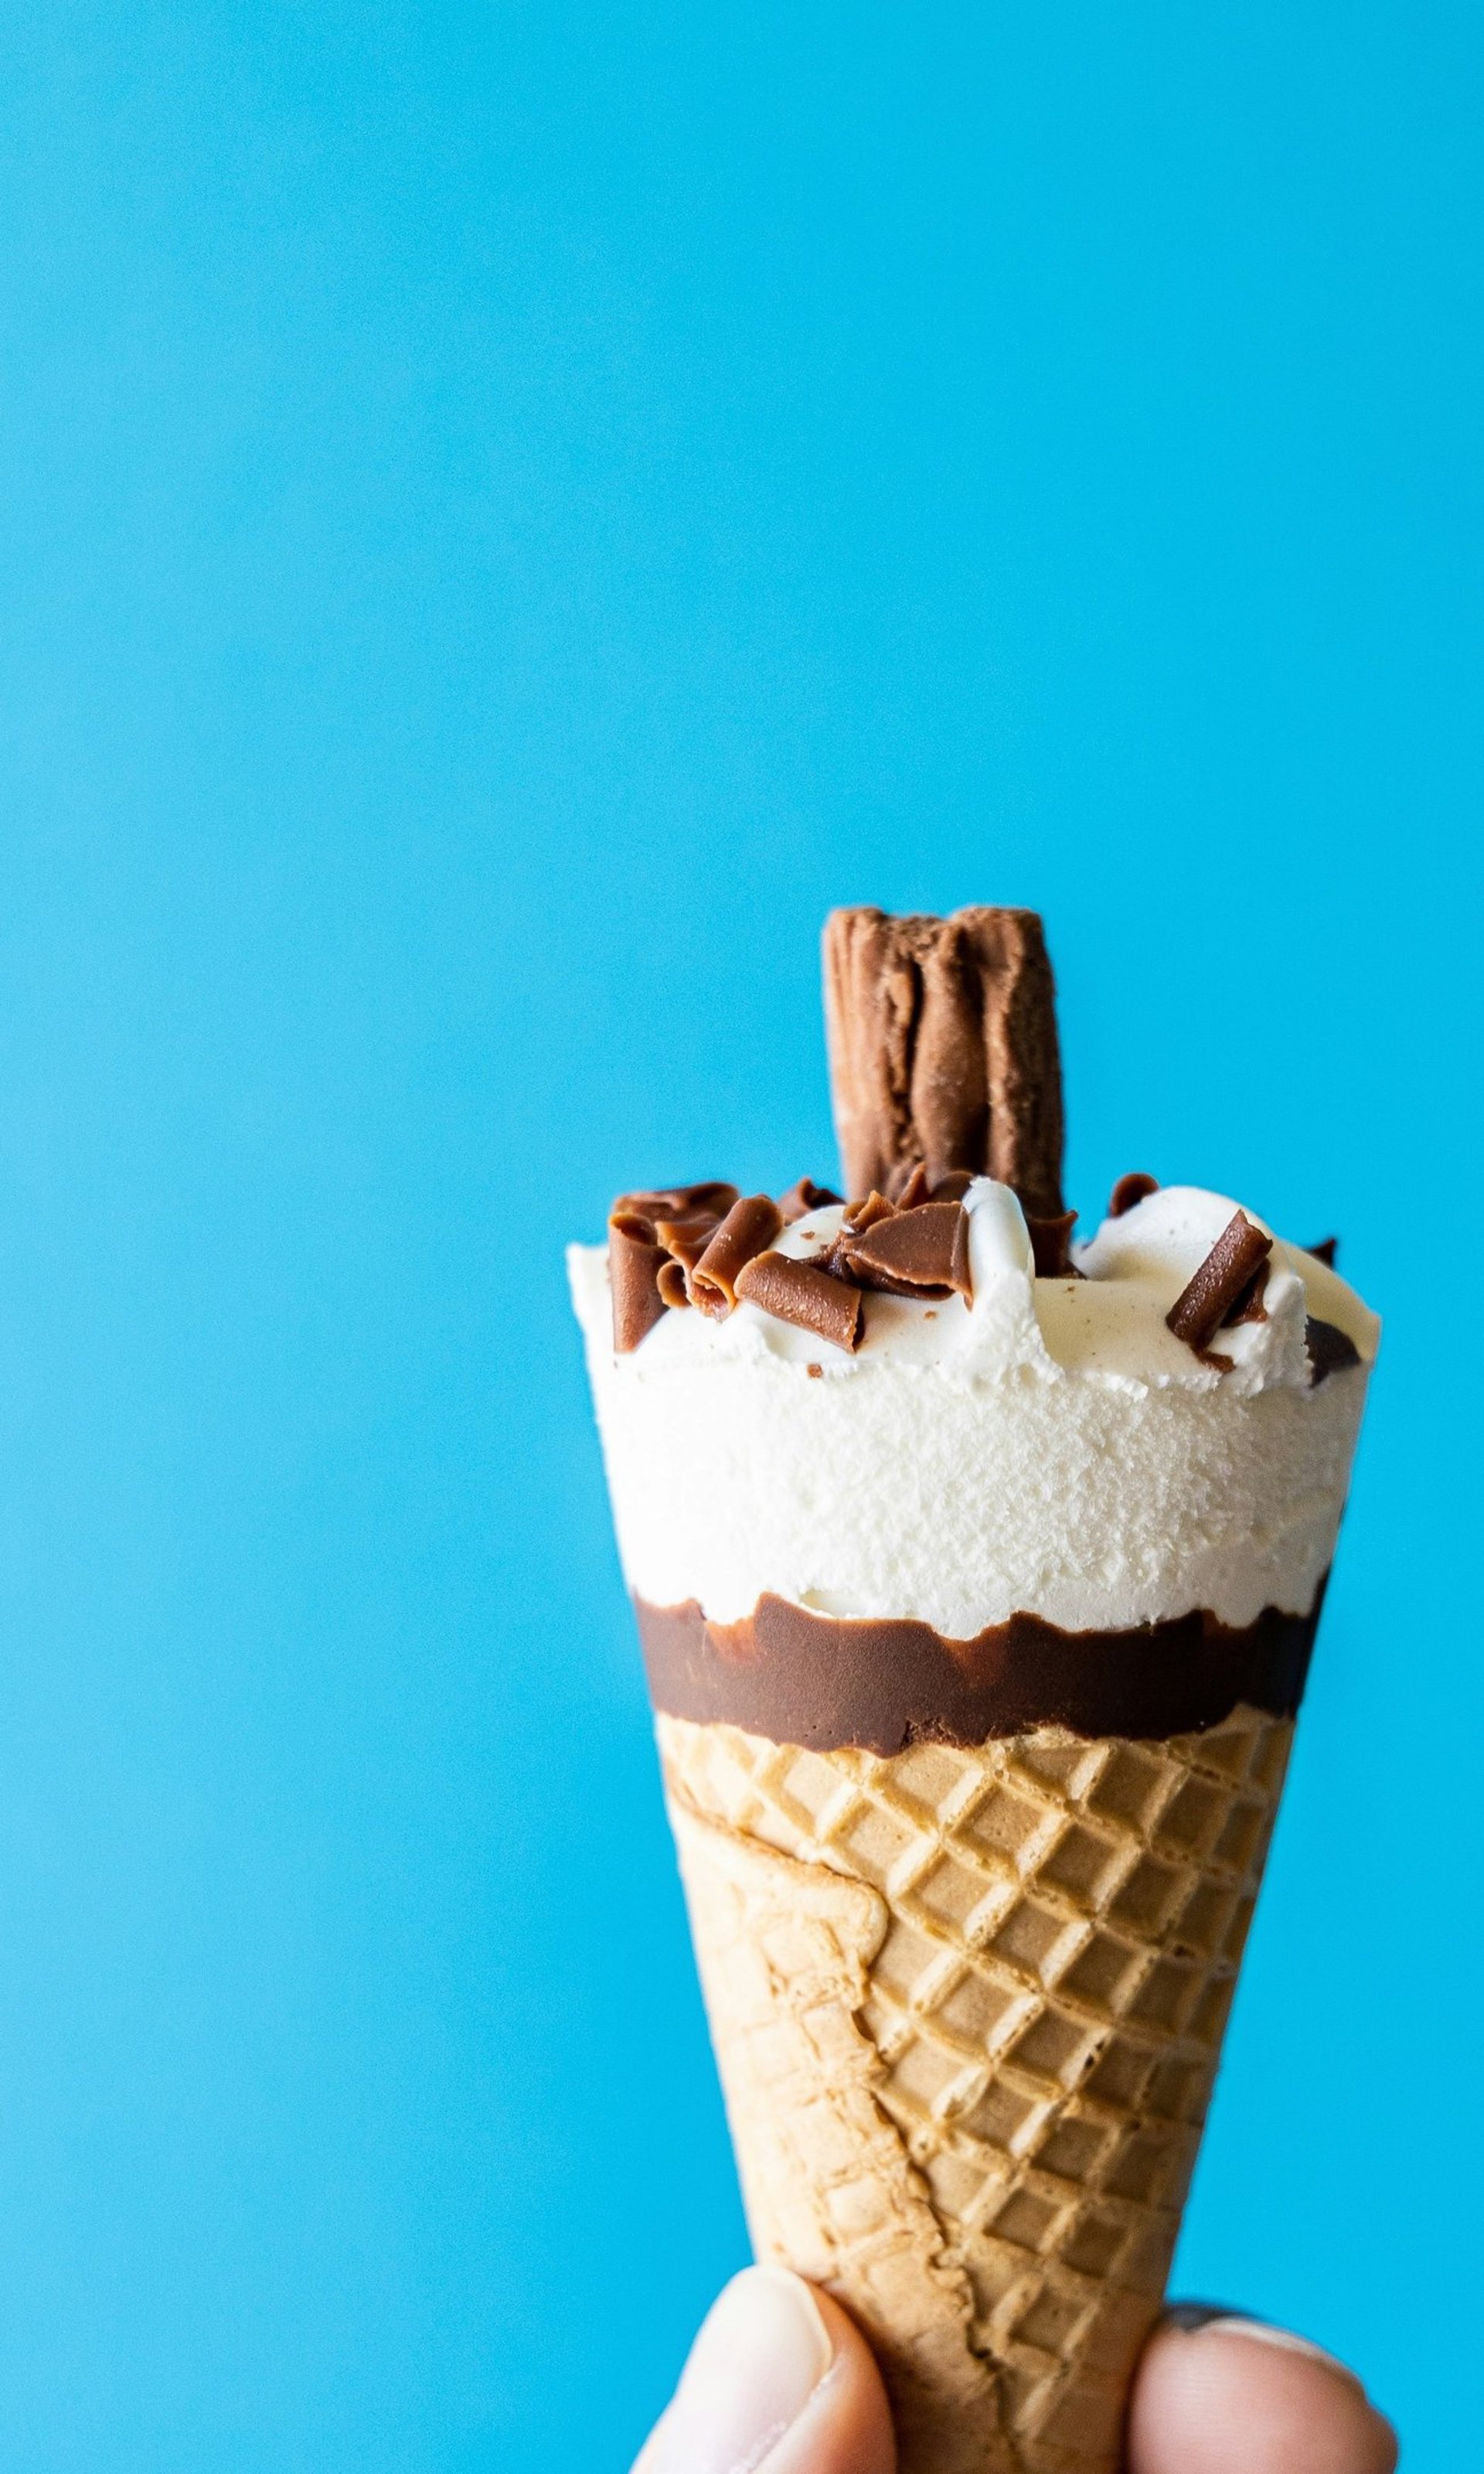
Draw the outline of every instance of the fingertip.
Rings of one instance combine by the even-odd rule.
[[[1392,2474],[1398,2460],[1397,2437],[1384,2417],[1372,2406],[1359,2380],[1332,2358],[1286,2332],[1230,2316],[1194,2326],[1167,2320],[1155,2334],[1139,2366],[1130,2415],[1130,2474]]]
[[[868,2342],[848,2314],[826,2291],[809,2287],[833,2346],[834,2361],[800,2429],[790,2436],[779,2454],[777,2474],[896,2474],[898,2459],[891,2413],[881,2374]],[[766,2473],[776,2473],[771,2461]]]
[[[848,2315],[830,2296],[785,2268],[765,2264],[743,2270],[724,2290],[699,2331],[675,2395],[640,2454],[633,2474],[896,2474],[897,2458],[889,2405],[879,2370],[866,2341]]]

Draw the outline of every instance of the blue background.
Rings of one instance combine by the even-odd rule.
[[[1331,1229],[1389,1330],[1326,1637],[1180,2262],[1179,2284],[1295,2320],[1357,2360],[1425,2469],[1454,2468],[1477,2406],[1479,1664],[1463,1567],[1476,1541],[1477,1031],[1483,19],[1466,7],[919,9],[54,0],[0,23],[0,2454],[18,2474],[446,2474],[626,2465],[708,2296],[745,2251],[558,1256],[623,1184],[714,1174],[770,1185],[831,1170],[815,942],[828,904],[1040,906],[1063,983],[1074,1197],[1088,1215],[1130,1165],[1234,1191],[1302,1240]]]

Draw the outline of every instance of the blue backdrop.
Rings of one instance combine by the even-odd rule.
[[[1461,2463],[1475,2409],[1480,1656],[1464,1583],[1479,1478],[1470,1252],[1477,1215],[1482,19],[1464,6],[689,7],[332,0],[55,0],[0,24],[0,2466],[33,2474],[457,2474],[625,2467],[708,2296],[745,2252],[559,1259],[621,1184],[722,1174],[757,1185],[831,1170],[815,942],[828,904],[1040,906],[1063,983],[1074,1197],[1089,1213],[1131,1164],[1235,1191],[1302,1240],[1329,1230],[1389,1327],[1328,1629],[1179,2266],[1180,2285],[1295,2320],[1358,2361],[1427,2474]]]

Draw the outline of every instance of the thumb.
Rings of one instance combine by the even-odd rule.
[[[887,2401],[878,2371],[864,2341],[840,2306],[802,2280],[779,2268],[745,2269],[726,2288],[702,2326],[674,2399],[637,2461],[633,2474],[895,2474],[897,2460]]]
[[[1150,2341],[1137,2376],[1130,2420],[1130,2456],[1134,2474],[1393,2474],[1399,2453],[1393,2429],[1370,2404],[1358,2379],[1318,2347],[1266,2324],[1189,2305],[1177,2307]]]

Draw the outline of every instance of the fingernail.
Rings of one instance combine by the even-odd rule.
[[[1217,2320],[1236,2316],[1229,2305],[1190,2300],[1167,2304],[1162,2316],[1162,2324],[1171,2326],[1183,2333],[1194,2333]]]
[[[1356,2374],[1329,2352],[1303,2337],[1223,2305],[1188,2302],[1167,2306],[1163,2322],[1188,2335],[1212,2328],[1316,2361],[1355,2386],[1364,2389]]]
[[[833,2345],[813,2296],[802,2280],[778,2268],[763,2267],[745,2270],[726,2288],[703,2325],[658,2438],[655,2474],[757,2474],[800,2416],[832,2366]]]

